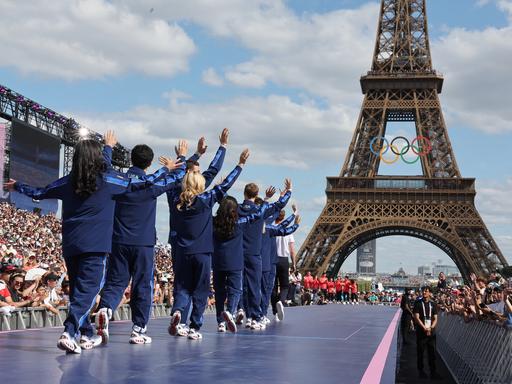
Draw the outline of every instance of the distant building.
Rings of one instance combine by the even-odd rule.
[[[392,275],[391,276],[391,277],[396,278],[407,278],[408,276],[407,274],[401,266],[398,271]]]
[[[434,265],[432,270],[432,274],[433,278],[438,276],[440,272],[443,272],[446,276],[450,276],[455,275],[460,276],[460,273],[457,267],[448,265],[436,264],[438,265]]]
[[[375,275],[376,271],[376,240],[374,239],[364,244],[357,249],[357,273],[363,275]]]
[[[418,266],[418,275],[422,276],[429,275],[432,273],[432,268],[428,265]]]

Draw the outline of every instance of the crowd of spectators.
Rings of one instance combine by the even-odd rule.
[[[61,222],[53,215],[39,216],[38,214],[16,209],[7,203],[0,203],[0,311],[7,314],[18,308],[29,307],[43,308],[52,313],[57,313],[57,306],[67,305],[69,298],[69,284],[66,278],[66,272],[61,253]]]
[[[432,288],[433,294],[432,299],[437,305],[437,310],[452,315],[462,316],[466,322],[477,320],[482,321],[488,321],[508,327],[512,327],[512,279],[505,279],[497,273],[491,273],[487,279],[471,274],[471,283],[467,285],[457,285],[452,281],[448,280],[442,271],[438,277],[438,281],[436,286]],[[402,300],[402,309],[409,314],[407,321],[411,323],[406,327],[413,330],[412,313],[413,305],[420,297],[419,292],[410,291],[405,294],[406,297]]]
[[[29,307],[43,308],[56,315],[58,306],[66,306],[69,302],[69,283],[61,251],[61,221],[53,215],[40,215],[36,213],[18,209],[7,203],[0,203],[0,311],[5,314],[9,314],[18,308]],[[154,302],[172,305],[172,286],[174,278],[172,270],[171,250],[169,245],[158,243],[155,249],[155,289]],[[125,291],[121,304],[128,304],[130,300],[130,285]]]
[[[440,272],[436,292],[434,298],[440,310],[444,311],[448,313],[461,316],[468,322],[474,320],[485,320],[499,323],[512,328],[512,279],[505,279],[497,273],[491,273],[487,279],[471,274],[471,283],[467,285],[450,286],[444,274]]]

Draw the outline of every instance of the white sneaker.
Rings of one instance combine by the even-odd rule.
[[[97,335],[101,337],[103,344],[107,344],[109,340],[109,331],[108,327],[109,325],[109,321],[112,315],[112,310],[109,308],[101,308],[97,313],[95,319],[96,331]]]
[[[188,335],[188,339],[194,340],[198,340],[202,339],[202,336],[200,332],[192,328],[190,328]]]
[[[80,347],[84,350],[89,350],[102,344],[102,337],[99,335],[94,335],[90,337],[83,335],[82,334],[79,341]]]
[[[280,320],[278,321],[283,321],[284,319],[284,307],[282,303],[282,302],[279,301],[276,303],[277,317]]]
[[[218,332],[221,333],[225,333],[226,331],[226,323],[224,322],[222,322],[218,324]]]
[[[71,337],[68,332],[64,332],[60,337],[57,343],[57,347],[62,350],[67,351],[65,352],[70,353],[81,354],[81,348],[79,344],[77,343],[76,339]]]
[[[252,319],[248,318],[247,319],[245,324],[245,328],[250,328],[252,323]]]
[[[236,316],[236,324],[241,325],[243,322],[244,316],[245,318],[245,313],[243,309],[239,309]]]
[[[237,326],[233,317],[229,311],[224,311],[222,314],[222,316],[226,323],[227,328],[230,332],[235,333],[237,332]]]
[[[151,337],[147,336],[145,333],[140,333],[133,330],[132,331],[129,341],[130,344],[150,344],[152,341]]]
[[[168,328],[168,331],[171,336],[175,336],[179,333],[177,333],[177,328],[179,324],[180,326],[181,316],[181,312],[179,311],[175,311],[172,316],[171,319],[170,324]]]
[[[177,325],[176,330],[177,333],[176,336],[184,337],[188,336],[189,331],[190,331],[189,327],[185,324],[180,323],[180,324]]]
[[[252,320],[250,328],[253,330],[264,330],[266,327],[264,323],[254,320]]]
[[[261,321],[263,324],[267,325],[271,323],[270,319],[268,317],[264,316]]]
[[[278,316],[278,314],[275,314],[274,317],[275,322],[280,322],[281,321]]]

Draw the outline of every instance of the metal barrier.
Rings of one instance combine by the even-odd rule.
[[[485,321],[474,321],[466,323],[461,316],[442,312],[439,316],[437,331],[437,350],[457,383],[462,384],[484,383],[503,384],[512,384],[512,331],[496,324]]]
[[[9,316],[3,313],[0,314],[0,331],[21,330],[33,328],[38,328],[62,326],[68,312],[68,307],[58,307],[58,314],[54,314],[43,308],[37,308],[27,307],[14,310]],[[157,318],[170,316],[171,308],[164,304],[153,304],[151,318]],[[113,315],[114,320],[131,320],[131,309],[129,305],[123,305],[116,310]],[[213,308],[207,308],[207,312],[212,312]]]

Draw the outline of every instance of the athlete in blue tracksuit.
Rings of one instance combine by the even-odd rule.
[[[240,156],[239,164],[226,178],[223,182],[208,191],[204,191],[204,177],[198,172],[188,171],[182,182],[182,194],[176,194],[171,205],[173,220],[176,231],[176,253],[175,274],[176,296],[172,310],[172,317],[168,332],[172,335],[176,335],[176,330],[188,302],[192,297],[192,310],[190,318],[190,330],[187,338],[195,340],[202,338],[199,332],[203,322],[203,314],[206,307],[210,286],[211,264],[211,257],[213,250],[212,207],[215,203],[221,200],[240,174],[248,156],[248,150],[245,150]]]
[[[202,174],[205,179],[205,188],[208,188],[221,169],[224,161],[229,135],[229,130],[225,128],[219,137],[220,145],[216,153],[207,170],[202,173]],[[176,262],[175,258],[176,240],[176,230],[174,225],[171,206],[175,195],[181,188],[181,184],[177,183],[174,190],[167,192],[167,198],[169,206],[169,224],[170,228],[168,241],[171,246],[171,254],[173,269]],[[205,153],[207,147],[203,138],[201,138],[198,143],[197,152],[187,160],[187,170],[194,170],[199,171],[199,165],[197,161],[201,155]],[[186,336],[188,332],[185,325],[187,320],[188,315],[190,312],[191,302],[190,300],[184,311],[184,315],[181,319],[182,326],[176,328],[177,335]],[[175,301],[176,291],[176,286],[174,283],[173,288],[173,298]]]
[[[151,186],[153,182],[167,174],[167,168],[162,168],[142,181],[131,179],[106,167],[100,143],[93,140],[82,140],[76,144],[71,173],[43,188],[35,188],[12,180],[5,186],[11,190],[15,190],[37,200],[48,199],[62,199],[62,248],[70,283],[70,304],[68,317],[64,323],[65,330],[58,342],[58,347],[68,352],[81,353],[81,346],[87,350],[99,344],[93,336],[93,331],[88,315],[104,282],[107,255],[111,252],[115,203],[113,197],[127,192]],[[80,345],[76,339],[81,334]]]
[[[149,188],[124,194],[116,197],[112,253],[109,258],[109,262],[106,283],[101,296],[98,313],[96,317],[96,326],[97,334],[101,336],[103,343],[107,344],[109,337],[108,324],[112,311],[116,309],[129,282],[132,278],[130,306],[132,311],[132,319],[133,325],[130,343],[135,344],[151,343],[151,338],[146,335],[146,326],[149,320],[153,296],[154,252],[154,246],[156,242],[156,232],[155,228],[157,197],[168,191],[177,182],[182,179],[185,173],[185,164],[186,142],[180,140],[179,151],[179,160],[183,163],[176,171],[168,175],[165,183],[157,182]],[[154,155],[150,147],[146,145],[136,145],[131,152],[132,166],[125,175],[130,179],[143,180],[147,177],[145,171],[151,165]]]
[[[282,236],[286,236],[293,233],[298,229],[299,225],[297,222],[292,226],[288,227],[296,216],[293,214],[278,225],[273,225],[271,224],[275,219],[277,215],[274,215],[266,220],[265,231],[262,237],[262,248],[261,252],[262,258],[262,276],[261,289],[262,293],[261,306],[261,310],[265,320],[266,319],[267,313],[270,302],[271,295],[274,284],[275,276],[275,265],[277,262],[277,255],[275,237]]]
[[[228,196],[221,201],[213,222],[214,244],[214,251],[212,259],[213,279],[213,283],[215,294],[215,298],[216,312],[219,332],[226,332],[226,326],[232,333],[237,331],[236,325],[232,315],[236,309],[242,293],[242,274],[244,265],[243,248],[243,230],[250,223],[260,218],[260,211],[254,214],[241,218],[238,217],[238,204],[235,198]],[[226,310],[224,310],[224,304],[227,298]]]
[[[244,217],[260,211],[260,219],[255,221],[244,228],[243,242],[244,250],[243,300],[248,319],[253,319],[249,326],[253,329],[264,329],[264,325],[260,322],[262,318],[261,307],[261,283],[262,273],[261,242],[264,224],[264,220],[284,208],[291,196],[291,182],[286,180],[284,192],[276,203],[270,204],[263,204],[259,207],[254,201],[258,192],[257,186],[253,183],[246,185],[244,192],[245,200],[239,207],[239,216]]]

